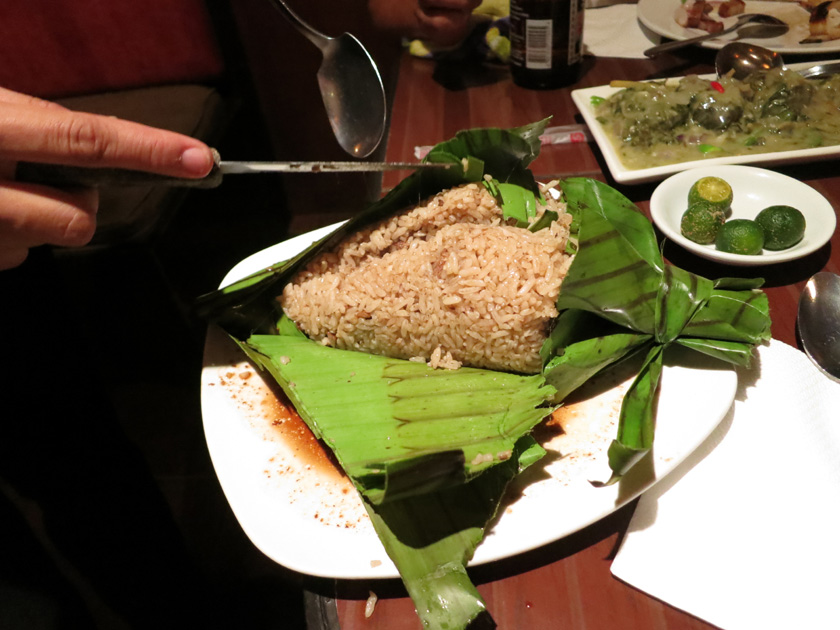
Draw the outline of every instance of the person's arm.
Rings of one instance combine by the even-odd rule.
[[[413,39],[420,39],[442,46],[456,45],[468,34],[471,28],[470,18],[473,10],[480,5],[480,0],[369,0],[368,7],[374,24],[382,30]]]
[[[67,190],[14,182],[17,161],[64,164],[79,166],[127,168],[180,177],[202,177],[210,171],[213,161],[211,150],[202,142],[179,134],[105,116],[74,112],[53,103],[0,88],[0,270],[15,267],[23,262],[30,248],[40,245],[79,246],[88,243],[95,232],[98,192],[89,189]]]

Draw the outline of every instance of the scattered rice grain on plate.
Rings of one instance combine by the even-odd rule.
[[[366,599],[364,614],[365,618],[370,618],[373,614],[376,603],[378,599],[377,595],[373,591],[369,591],[369,596],[367,600]]]

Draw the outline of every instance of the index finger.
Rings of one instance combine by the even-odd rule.
[[[61,108],[34,106],[31,102],[0,102],[0,158],[79,166],[121,168],[152,172],[177,177],[199,177],[207,174],[212,166],[213,158],[210,148],[200,141],[180,134],[110,117],[72,111]]]
[[[47,108],[60,109],[67,109],[56,103],[38,98],[33,96],[16,92],[0,86],[0,101],[10,103],[24,104]]]

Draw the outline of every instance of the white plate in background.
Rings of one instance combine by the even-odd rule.
[[[744,13],[760,13],[774,16],[789,24],[791,28],[787,33],[779,37],[755,39],[745,38],[739,41],[756,44],[786,55],[803,54],[826,54],[840,52],[840,39],[810,44],[800,44],[810,33],[808,22],[810,13],[794,2],[762,0],[747,0]],[[684,28],[675,21],[675,14],[682,0],[639,0],[637,7],[637,17],[642,24],[661,36],[675,40],[683,40],[693,37],[706,34],[706,32],[695,28]],[[717,39],[707,40],[698,44],[706,48],[719,49],[737,37],[734,32]],[[719,19],[727,28],[736,22],[736,17]]]

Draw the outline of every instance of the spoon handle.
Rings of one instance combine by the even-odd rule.
[[[315,29],[301,18],[288,6],[284,0],[269,0],[292,24],[295,28],[316,46],[323,51],[326,45],[332,38]]]
[[[733,31],[743,25],[741,20],[734,25],[715,33],[709,33],[699,36],[682,40],[677,40],[657,45],[650,48],[644,51],[645,56],[649,57],[653,57],[663,53],[668,52],[688,46],[700,42],[715,38]]]

